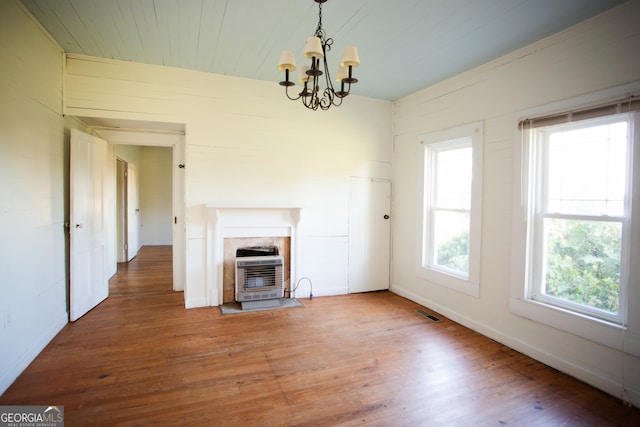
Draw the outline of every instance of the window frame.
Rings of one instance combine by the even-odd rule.
[[[640,263],[629,262],[628,267],[629,284],[625,300],[620,300],[620,308],[624,313],[623,321],[618,323],[590,316],[529,298],[528,277],[530,265],[528,261],[531,257],[526,244],[530,236],[531,228],[528,222],[531,206],[528,200],[532,190],[532,183],[526,178],[529,174],[529,169],[536,165],[529,165],[530,145],[524,137],[524,131],[519,126],[515,131],[513,144],[513,195],[512,237],[509,310],[514,314],[554,328],[633,355],[640,356],[640,334],[637,329],[640,324],[640,312],[629,312],[629,307],[637,306],[640,301],[640,287],[631,285],[640,278]],[[516,123],[522,123],[525,118],[542,116],[592,105],[596,105],[640,91],[640,81],[596,92],[515,113]],[[629,251],[629,260],[640,259],[640,173],[633,173],[634,167],[629,167],[629,198],[631,212],[629,218],[629,240],[626,244]],[[633,124],[630,132],[633,139],[628,159],[633,165],[640,166],[640,111],[633,114]]]
[[[530,257],[527,261],[531,267],[527,279],[527,298],[546,304],[619,325],[625,325],[627,303],[622,304],[622,300],[627,301],[629,278],[628,266],[630,257],[629,250],[629,232],[631,209],[631,197],[625,197],[623,214],[619,216],[552,212],[548,208],[547,203],[549,151],[548,147],[550,135],[560,129],[564,131],[595,127],[601,124],[610,124],[614,122],[627,121],[628,135],[633,129],[633,119],[627,114],[616,114],[599,118],[543,127],[532,131],[536,133],[528,144],[534,145],[529,149],[529,156],[534,156],[535,171],[527,178],[532,180],[531,195],[528,202],[532,207],[529,213],[529,235],[532,241],[527,243]],[[596,309],[591,309],[584,305],[545,294],[542,289],[544,280],[544,220],[548,218],[574,220],[621,223],[620,279],[619,284],[619,306],[617,315]],[[626,161],[625,194],[631,188],[633,172],[632,146],[633,142],[630,135],[625,145]]]
[[[419,137],[420,146],[418,160],[419,158],[420,183],[418,190],[418,227],[416,273],[418,277],[434,283],[479,298],[480,276],[481,221],[482,201],[482,181],[483,122],[476,122],[449,129],[424,134]],[[461,275],[459,271],[436,266],[430,266],[428,260],[433,258],[430,248],[433,241],[431,210],[439,208],[433,206],[433,184],[434,174],[431,150],[443,151],[468,145],[472,150],[471,201],[469,210],[469,240],[468,277]]]
[[[424,179],[431,184],[424,188],[426,201],[425,206],[425,222],[426,222],[424,242],[425,249],[423,252],[423,267],[428,268],[447,274],[467,280],[470,272],[465,273],[445,266],[437,265],[437,256],[435,249],[435,236],[436,217],[437,213],[445,212],[467,214],[470,219],[471,213],[471,202],[468,208],[459,208],[447,207],[440,201],[436,190],[437,184],[437,176],[439,172],[438,156],[443,153],[461,149],[465,149],[469,148],[473,151],[472,137],[465,137],[430,143],[425,145],[425,164],[429,166],[425,171],[425,178],[428,172],[428,178]],[[471,194],[471,187],[469,191]]]

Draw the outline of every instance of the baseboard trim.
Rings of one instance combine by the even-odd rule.
[[[59,314],[55,320],[48,329],[44,330],[43,334],[35,339],[32,346],[23,353],[7,371],[0,376],[0,396],[4,393],[19,376],[51,341],[64,327],[68,322],[68,313],[66,312]]]
[[[429,299],[418,295],[398,285],[393,285],[389,291],[411,300],[437,312],[458,323],[507,346],[545,364],[564,373],[589,384],[613,396],[637,406],[640,404],[630,392],[625,393],[623,385],[611,379],[598,374],[584,367],[560,358],[553,354],[540,350],[517,338],[503,333],[487,325],[470,318],[463,314],[452,310]]]
[[[195,298],[185,298],[185,307],[186,309],[197,308],[205,307],[209,306],[205,297],[199,297]]]
[[[344,295],[349,293],[347,288],[342,287],[330,288],[319,288],[313,287],[313,297],[329,296]],[[309,286],[305,286],[309,283],[302,282],[302,291],[295,291],[295,297],[298,298],[306,299],[310,297],[310,290]]]

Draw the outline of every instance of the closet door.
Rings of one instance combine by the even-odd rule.
[[[390,209],[391,187],[391,181],[352,177],[350,188],[349,225],[349,293],[355,293],[388,289],[390,278]]]

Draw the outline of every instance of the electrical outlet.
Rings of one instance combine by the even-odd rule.
[[[10,312],[6,312],[3,316],[3,324],[5,329],[9,328],[11,325],[11,317]]]

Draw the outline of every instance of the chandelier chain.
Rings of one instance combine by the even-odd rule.
[[[322,28],[322,3],[318,3],[319,9],[319,14],[318,12],[319,19],[317,28],[315,34],[322,39],[324,39],[324,32]]]

